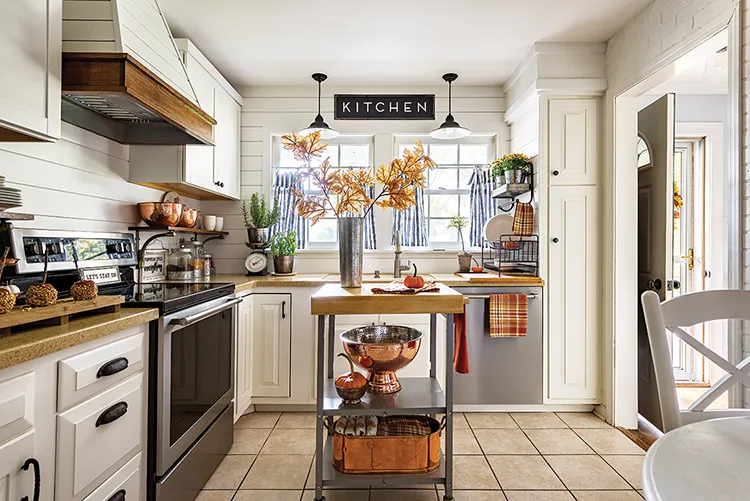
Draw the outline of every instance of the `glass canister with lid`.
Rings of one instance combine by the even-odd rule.
[[[192,250],[186,246],[183,243],[180,248],[172,250],[169,254],[168,258],[167,273],[167,280],[191,281],[194,277]]]
[[[188,243],[192,257],[193,274],[193,278],[197,280],[201,280],[204,278],[205,256],[206,252],[202,242],[198,240],[192,240]]]
[[[204,267],[204,277],[207,277],[216,275],[215,261],[214,260],[213,254],[207,252],[204,256],[205,260]]]

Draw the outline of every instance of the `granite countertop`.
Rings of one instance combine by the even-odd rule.
[[[159,315],[158,309],[150,308],[123,308],[118,312],[89,315],[71,319],[68,324],[56,326],[34,327],[4,336],[0,337],[0,370],[32,360],[90,341],[157,319]]]
[[[264,276],[248,276],[240,274],[217,274],[211,278],[210,282],[223,283],[235,283],[235,292],[239,293],[247,291],[253,288],[268,287],[319,287],[326,284],[339,282],[335,274],[299,274],[292,276],[282,277],[270,275]],[[499,278],[495,275],[479,276],[472,280],[452,274],[429,274],[438,282],[451,287],[463,287],[544,286],[544,281],[537,277],[503,275]],[[388,279],[381,282],[387,283]]]

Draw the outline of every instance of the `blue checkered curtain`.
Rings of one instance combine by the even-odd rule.
[[[415,192],[416,204],[403,212],[392,209],[393,213],[393,227],[392,244],[395,244],[396,231],[400,232],[402,245],[412,247],[429,245],[427,223],[425,213],[425,201],[424,190],[416,187]]]
[[[484,227],[488,220],[496,215],[497,211],[496,205],[492,197],[493,183],[493,179],[488,168],[483,168],[477,167],[471,176],[469,181],[470,189],[470,217],[471,221],[470,232],[470,245],[473,247],[481,247],[482,245]]]
[[[292,193],[292,189],[296,187],[301,188],[302,186],[296,183],[296,173],[285,173],[277,172],[275,176],[273,191],[274,199],[279,201],[280,215],[280,221],[270,229],[270,234],[272,235],[277,232],[288,232],[290,229],[296,232],[298,247],[304,250],[307,240],[307,222],[296,212],[296,198]]]

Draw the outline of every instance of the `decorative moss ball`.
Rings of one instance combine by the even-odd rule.
[[[57,290],[51,285],[47,283],[37,284],[30,286],[26,292],[25,300],[27,305],[34,306],[48,306],[56,303],[58,294]]]
[[[16,297],[13,293],[6,289],[0,289],[0,314],[4,314],[10,312],[15,305],[16,301]]]
[[[70,293],[75,301],[91,300],[97,297],[98,293],[98,287],[93,281],[87,280],[75,282],[70,289]]]

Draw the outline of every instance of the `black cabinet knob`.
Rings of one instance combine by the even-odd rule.
[[[553,170],[552,173],[553,176],[557,176],[559,175],[559,171],[557,170]]]
[[[556,237],[555,236],[552,240],[553,243],[558,243],[559,241],[560,240]]]

